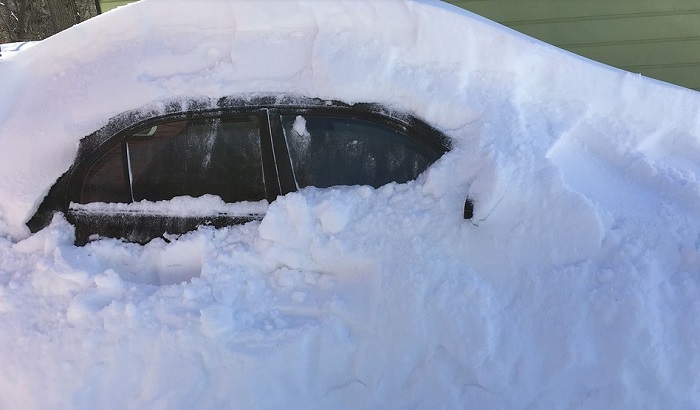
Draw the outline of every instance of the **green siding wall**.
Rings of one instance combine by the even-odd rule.
[[[633,72],[694,89],[700,89],[700,0],[611,0],[607,1],[527,0],[451,0],[449,2],[529,35],[586,57]]]
[[[128,1],[118,0],[120,1],[114,0],[99,0],[100,6],[103,13],[119,6],[127,4],[132,2],[135,0]]]

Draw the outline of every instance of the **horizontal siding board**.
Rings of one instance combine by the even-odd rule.
[[[651,68],[645,69],[643,75],[653,78],[668,82],[671,82],[685,87],[697,90],[700,89],[700,64],[693,66],[669,66],[657,68]]]
[[[616,67],[639,67],[659,65],[695,63],[700,61],[700,38],[686,41],[673,41],[633,44],[635,45],[620,44],[568,47],[570,51],[598,61],[614,61]]]
[[[545,25],[538,24],[532,25],[513,26],[513,28],[539,39],[550,39],[552,44],[560,46],[568,46],[584,44],[592,44],[616,42],[655,41],[654,40],[691,38],[700,36],[700,12],[693,14],[678,15],[657,17],[639,17],[610,20],[601,20],[566,22],[558,22]]]
[[[510,0],[506,1],[494,0],[453,0],[448,2],[507,25],[535,20],[578,19],[595,19],[607,16],[616,16],[637,13],[661,14],[670,13],[678,14],[700,9],[700,5],[697,0],[613,0],[603,1],[599,0],[589,1],[557,0]]]
[[[103,13],[110,10],[120,6],[128,4],[133,2],[134,1],[110,0],[100,0],[100,4],[101,10]]]

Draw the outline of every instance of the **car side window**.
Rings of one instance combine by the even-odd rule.
[[[111,148],[99,158],[90,165],[83,179],[83,182],[80,190],[78,202],[82,203],[99,202],[113,202],[122,203],[131,201],[131,196],[129,192],[127,176],[124,166],[124,155],[121,143]]]
[[[190,120],[167,121],[143,129],[127,137],[124,142],[112,148],[89,167],[84,177],[79,202],[128,202],[145,200],[152,201],[167,200],[179,196],[197,197],[206,194],[219,195],[225,202],[256,201],[266,198],[260,142],[260,126],[258,117],[254,115],[233,115],[229,116]]]
[[[382,123],[339,115],[321,115],[311,114],[302,116],[298,115],[282,115],[281,118],[297,185],[301,188],[311,186],[323,188],[335,185],[369,185],[376,188],[391,182],[403,183],[414,179],[430,165],[438,159],[440,155],[406,133]]]

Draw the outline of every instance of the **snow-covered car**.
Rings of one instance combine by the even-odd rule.
[[[307,187],[326,188],[336,186],[365,185],[377,188],[388,183],[405,183],[416,178],[449,149],[450,139],[422,119],[422,114],[372,93],[358,95],[350,104],[331,98],[326,90],[298,90],[293,81],[275,85],[255,80],[239,81],[269,71],[273,79],[287,66],[300,63],[291,51],[279,49],[280,40],[270,41],[268,32],[273,34],[281,29],[262,25],[253,39],[266,42],[261,48],[247,43],[245,30],[237,36],[244,38],[235,42],[234,63],[220,79],[231,83],[202,97],[197,87],[175,91],[159,90],[157,98],[143,99],[147,93],[139,89],[144,81],[152,85],[159,81],[143,80],[158,71],[185,64],[189,76],[204,78],[211,75],[210,69],[198,66],[194,58],[175,58],[170,48],[147,46],[147,55],[136,58],[133,66],[119,68],[124,60],[107,47],[92,46],[76,52],[82,56],[66,71],[56,71],[59,77],[86,78],[96,71],[105,76],[98,83],[115,83],[102,97],[64,103],[55,114],[62,117],[70,111],[81,115],[97,108],[109,112],[122,111],[108,119],[106,125],[88,130],[86,137],[76,128],[61,139],[75,141],[78,149],[67,170],[48,187],[27,198],[31,214],[23,217],[32,233],[45,227],[58,211],[76,228],[76,243],[85,244],[90,238],[113,237],[143,243],[153,238],[181,234],[205,225],[219,227],[262,219],[269,204],[279,196]],[[217,59],[224,39],[205,36],[191,45]],[[177,40],[182,29],[163,22],[154,27],[175,31],[148,38],[133,37],[132,42]],[[360,70],[355,70],[367,86],[382,80]],[[111,96],[116,90],[133,89],[115,104]],[[340,61],[327,64],[332,71],[342,71],[348,62]],[[304,42],[292,39],[292,49],[305,44],[304,31],[294,31]],[[56,75],[40,74],[33,82],[56,80]],[[48,59],[44,46],[50,39],[38,46],[40,59]],[[471,215],[471,202],[467,199],[465,215]],[[41,158],[41,144],[31,154]],[[16,204],[10,204],[3,214],[11,213]],[[42,163],[67,163],[47,158]],[[41,168],[43,184],[50,179]],[[119,19],[119,11],[105,18]],[[223,90],[230,90],[231,94],[221,97]],[[66,125],[74,128],[78,121]]]
[[[142,0],[108,12],[0,60],[0,409],[138,409],[533,408],[700,408],[700,94],[586,60],[436,0]],[[205,222],[222,214],[252,221],[218,228],[208,226],[140,244],[102,237],[77,247],[93,234],[132,235],[116,231],[140,218],[163,219]],[[376,150],[376,164],[366,152],[348,175],[340,175],[341,166],[362,142],[357,134],[338,152],[304,157],[332,126],[371,129],[395,142],[402,148]],[[204,164],[227,175],[231,165],[258,164],[242,170],[245,196],[218,183],[231,177],[200,178]],[[234,129],[246,143],[229,144],[217,137],[182,148],[198,129]],[[169,151],[158,139],[172,133],[186,139]],[[247,159],[242,163],[217,158],[231,147]],[[411,161],[381,159],[404,149]],[[464,220],[465,198],[474,201],[473,217]],[[166,181],[176,173],[183,186]]]
[[[279,196],[307,187],[326,188],[341,185],[366,185],[378,188],[388,183],[404,183],[414,179],[445,152],[449,143],[447,137],[415,117],[370,104],[345,104],[299,97],[277,96],[248,98],[223,98],[216,101],[189,101],[185,104],[167,104],[164,112],[156,114],[148,110],[138,110],[117,116],[105,127],[83,139],[74,164],[54,185],[28,225],[35,232],[48,224],[55,212],[62,212],[76,228],[76,242],[83,245],[91,237],[115,237],[143,243],[160,236],[186,233],[202,225],[219,227],[262,219],[268,204]]]

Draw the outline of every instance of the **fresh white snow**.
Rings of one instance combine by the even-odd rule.
[[[4,53],[7,56],[25,49],[28,49],[38,42],[32,41],[24,41],[22,42],[17,42],[0,44],[0,53]]]
[[[44,409],[141,408],[694,408],[700,406],[700,140],[700,94],[591,62],[528,38],[469,13],[434,1],[201,1],[145,0],[108,12],[0,61],[0,355],[0,408]],[[167,243],[158,239],[144,246],[106,239],[75,248],[72,227],[58,214],[47,228],[31,236],[24,225],[54,181],[71,165],[79,140],[121,112],[145,106],[156,109],[165,100],[260,93],[294,94],[352,102],[376,102],[417,115],[449,135],[455,147],[413,183],[368,187],[309,188],[274,200],[262,221],[221,229],[203,228]],[[465,198],[475,201],[475,217],[469,222],[461,218]],[[172,206],[181,213],[193,209],[186,201]]]

